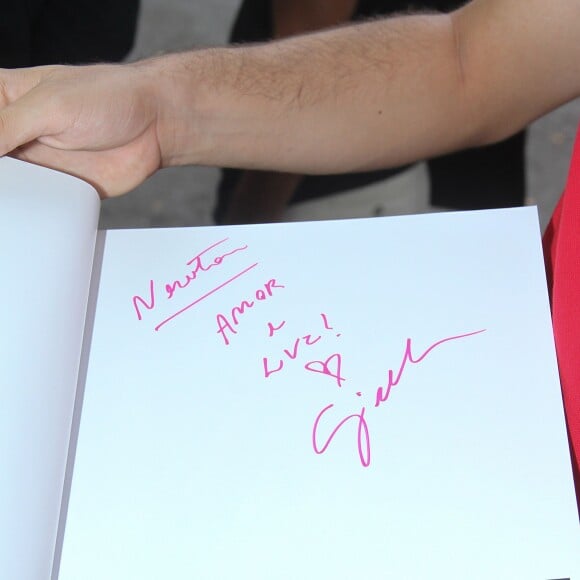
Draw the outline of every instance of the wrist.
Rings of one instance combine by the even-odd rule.
[[[202,81],[203,76],[203,66],[207,66],[206,62],[209,51],[200,51],[196,52],[169,54],[134,63],[141,76],[143,89],[154,104],[156,131],[161,160],[161,167],[166,167],[190,164],[204,164],[207,156],[202,151],[206,149],[201,128],[203,101],[202,93],[206,90],[206,80]],[[202,52],[205,56],[201,57]]]
[[[261,150],[264,132],[271,132],[268,128],[273,117],[280,117],[280,109],[284,107],[285,95],[275,83],[269,89],[263,80],[264,66],[260,59],[254,59],[249,66],[246,61],[246,49],[216,48],[166,55],[137,63],[142,72],[145,89],[151,96],[156,106],[156,128],[162,167],[191,164],[198,165],[252,168],[261,164],[265,156]]]

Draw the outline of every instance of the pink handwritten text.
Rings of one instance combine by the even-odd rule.
[[[174,280],[173,282],[165,284],[167,299],[172,299],[177,290],[184,289],[188,287],[191,282],[197,279],[198,275],[202,272],[207,272],[211,269],[222,264],[224,259],[237,253],[248,249],[247,245],[242,246],[220,255],[214,257],[209,264],[205,265],[201,257],[211,250],[229,240],[228,237],[209,246],[185,263],[189,266],[193,266],[190,272],[186,274],[185,279],[179,280]]]
[[[360,413],[350,414],[338,421],[334,427],[327,428],[328,435],[324,441],[323,445],[318,445],[319,433],[323,420],[330,412],[334,408],[334,404],[328,404],[316,416],[312,431],[312,443],[314,451],[318,454],[322,454],[327,450],[337,433],[348,423],[354,422],[356,426],[356,444],[361,464],[365,467],[370,466],[371,448],[370,437],[368,424],[365,416],[366,408],[362,407]],[[421,363],[435,348],[449,342],[473,336],[485,332],[485,329],[452,336],[439,340],[432,344],[420,355],[415,358],[412,353],[412,347],[411,338],[407,339],[402,361],[396,374],[391,368],[388,372],[388,381],[386,387],[380,386],[376,389],[375,402],[375,408],[387,401],[391,393],[392,387],[397,386],[401,380],[407,367],[408,363],[415,364]],[[359,390],[355,395],[359,397],[363,395]],[[327,369],[330,359],[326,359],[325,364]],[[335,373],[340,376],[340,367]]]
[[[282,289],[286,286],[279,284],[275,279],[271,279],[254,293],[254,300],[242,300],[239,305],[234,306],[230,311],[229,318],[226,314],[220,313],[216,314],[217,333],[220,334],[226,346],[230,344],[230,338],[227,333],[237,334],[236,328],[240,322],[240,316],[250,309],[254,307],[255,303],[264,301],[273,295],[273,289]]]
[[[265,379],[269,377],[273,374],[282,371],[286,360],[295,361],[304,346],[311,346],[317,343],[322,339],[322,335],[307,334],[296,338],[292,346],[283,349],[282,354],[283,358],[279,358],[277,362],[272,364],[268,357],[263,357],[262,361]],[[306,370],[317,372],[331,376],[340,382],[346,380],[340,376],[340,369],[341,361],[340,354],[335,354],[334,357],[338,357],[337,363],[338,369],[334,374],[328,365],[324,366],[325,361],[311,361],[305,365]],[[271,323],[268,323],[268,336],[272,337],[275,331],[280,329],[285,323],[285,320],[280,326],[276,327]],[[327,316],[321,312],[321,316],[325,329],[333,330],[329,325]]]
[[[318,454],[324,453],[327,449],[335,436],[344,425],[353,419],[356,421],[357,431],[357,448],[360,461],[362,465],[366,467],[370,465],[371,455],[371,449],[368,425],[365,419],[365,406],[361,409],[360,413],[353,413],[343,418],[331,431],[324,444],[319,446],[317,440],[318,426],[323,416],[333,408],[335,404],[329,404],[319,412],[315,420],[312,432],[312,443],[314,451]]]
[[[165,300],[172,300],[181,291],[187,288],[204,273],[223,264],[225,260],[234,255],[247,250],[248,245],[242,245],[229,250],[216,253],[216,248],[227,242],[230,238],[224,238],[203,249],[185,263],[190,268],[184,276],[161,285],[165,290]],[[133,295],[132,300],[133,308],[138,320],[143,320],[144,312],[153,310],[158,306],[157,293],[157,284],[155,280],[150,279],[147,293],[143,295]],[[154,327],[156,331],[181,314],[243,275],[259,264],[254,263],[226,280],[166,318]]]

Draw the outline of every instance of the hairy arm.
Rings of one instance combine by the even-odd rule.
[[[131,65],[3,71],[0,75],[0,98],[6,106],[0,110],[0,155],[19,147],[17,155],[76,174],[96,184],[104,195],[119,194],[159,166],[198,164],[310,173],[332,173],[390,166],[504,138],[537,117],[580,94],[580,44],[577,40],[580,5],[576,0],[475,0],[451,15],[421,15],[392,18],[255,46],[206,50],[162,57]]]
[[[442,15],[394,18],[304,36],[271,44],[215,51],[205,74],[206,82],[200,82],[192,100],[198,123],[198,147],[187,150],[192,141],[187,134],[165,148],[167,164],[193,163],[310,173],[362,170],[387,164],[401,164],[411,158],[420,158],[433,151],[428,141],[437,141],[436,137],[426,139],[445,120],[459,119],[458,105],[465,109],[463,100],[453,95],[461,86],[450,17]],[[181,64],[185,71],[181,77],[174,77],[172,85],[183,88],[199,69],[200,52],[174,56],[173,71]],[[183,110],[183,102],[187,97],[177,89],[173,94],[175,101],[164,109],[168,111]],[[173,119],[168,119],[167,127],[177,126]],[[450,143],[437,144],[447,150]]]
[[[506,137],[548,111],[580,93],[580,44],[577,40],[577,24],[580,20],[580,4],[572,0],[559,0],[549,3],[539,0],[476,0],[451,15],[422,15],[394,18],[302,37],[273,44],[216,52],[208,75],[216,81],[201,84],[194,100],[199,124],[199,150],[187,149],[188,138],[173,149],[167,147],[167,164],[188,162],[312,173],[350,171],[396,165],[465,147],[484,144]],[[174,57],[189,70],[196,70],[195,60],[202,55],[191,54]]]
[[[242,172],[233,187],[222,219],[223,223],[254,223],[278,221],[283,218],[287,206],[303,178],[302,174],[267,171],[250,171]],[[349,21],[355,11],[357,0],[270,0],[273,38],[279,39],[317,30],[324,29]]]

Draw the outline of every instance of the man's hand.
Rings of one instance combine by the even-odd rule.
[[[157,119],[158,103],[151,89],[151,76],[143,65],[99,65],[83,67],[51,66],[20,70],[0,70],[0,155],[7,154],[80,177],[91,183],[103,197],[119,195],[133,188],[161,166],[161,156],[157,133]]]

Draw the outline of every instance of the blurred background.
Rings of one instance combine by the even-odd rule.
[[[137,189],[124,197],[103,201],[101,228],[120,228],[211,225],[219,170],[213,168],[185,167],[162,170]],[[234,17],[240,5],[239,0],[141,0],[136,42],[127,60],[135,60],[166,52],[226,44]],[[429,206],[428,180],[424,164],[418,164],[393,178],[351,191],[293,205],[288,210],[285,218],[290,220],[324,219],[414,213],[441,210]],[[528,134],[526,156],[527,204],[538,204],[542,228],[546,225],[566,178],[569,158],[577,125],[580,120],[580,99],[557,110],[533,124]]]

